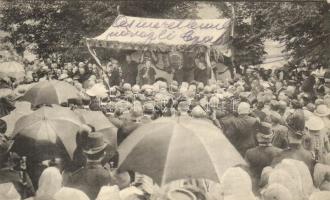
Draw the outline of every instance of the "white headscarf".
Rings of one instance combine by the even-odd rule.
[[[2,183],[4,184],[0,184],[0,199],[13,200],[20,200],[21,198],[19,194],[15,188],[16,187],[12,184],[14,183]]]
[[[246,172],[242,169],[238,167],[233,167],[228,169],[227,169],[221,178],[221,184],[223,191],[224,196],[230,196],[235,195],[233,196],[248,194],[252,194],[252,184],[251,179],[247,172]]]
[[[83,192],[77,189],[67,187],[63,187],[54,195],[54,199],[57,200],[89,200],[88,196]]]
[[[53,197],[57,191],[58,192],[61,188],[63,179],[61,174],[59,170],[55,167],[47,167],[42,173],[39,180],[38,185],[38,189],[36,193],[36,197],[45,197],[43,196]]]

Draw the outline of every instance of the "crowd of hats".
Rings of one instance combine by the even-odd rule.
[[[56,79],[67,82],[75,86],[81,92],[82,100],[74,102],[74,106],[96,111],[101,111],[106,115],[121,119],[137,119],[144,115],[149,116],[153,119],[163,116],[186,115],[205,120],[217,121],[228,115],[251,115],[260,121],[256,130],[257,137],[268,144],[273,138],[272,124],[284,124],[298,139],[309,134],[317,134],[321,131],[330,131],[330,95],[327,90],[319,93],[317,89],[322,86],[329,89],[330,79],[330,73],[307,73],[309,78],[324,79],[324,83],[318,81],[312,85],[313,91],[305,91],[299,86],[306,80],[293,77],[289,80],[279,79],[274,72],[266,78],[257,73],[253,73],[243,76],[236,74],[234,79],[228,80],[209,81],[207,85],[195,81],[179,83],[175,81],[168,82],[158,81],[149,85],[132,85],[128,83],[124,83],[118,86],[110,86],[105,84],[98,72],[100,71],[97,66],[79,62],[76,67],[69,63],[61,67],[54,63],[49,66],[44,65],[32,68],[33,73],[26,79],[27,83],[37,82],[43,79]],[[302,181],[306,170],[301,164],[293,161],[283,161],[278,167],[263,169],[264,177],[275,182],[264,187],[261,193],[262,199],[287,199],[298,199],[289,194],[304,198],[317,199],[321,194],[311,192],[310,189],[304,191],[300,189],[309,187],[312,178],[322,185],[322,181],[330,181],[326,178],[330,173],[328,163],[321,163],[324,165],[317,165],[316,176],[305,179],[309,181]],[[251,181],[248,174],[237,168],[231,168],[224,175],[221,181],[224,187],[222,188],[224,199],[238,199],[243,197],[247,199],[253,199]],[[102,133],[89,130],[87,147],[83,152],[88,155],[93,155],[103,151],[107,145],[104,141]],[[197,199],[191,190],[181,189],[169,191],[166,198],[174,200],[177,196],[188,199]],[[72,199],[82,195],[81,199],[88,199],[85,195],[68,188],[61,188],[54,197],[56,199],[67,198],[71,195]],[[10,96],[11,99],[16,100],[26,92],[32,86],[26,86],[19,84],[14,91],[3,91],[2,96]],[[79,69],[78,68],[90,69],[91,74],[84,80],[76,74],[68,73]],[[4,136],[0,141],[0,148],[1,154],[8,153],[11,144]],[[293,181],[300,179],[300,183],[293,183],[299,191],[290,191],[291,186],[284,181]],[[286,168],[291,172],[295,170],[304,172],[300,174],[289,175]],[[49,169],[51,174],[58,176],[57,170]],[[117,60],[112,60],[112,64],[118,64]],[[280,174],[281,180],[276,179]],[[299,194],[308,191],[307,194]],[[47,174],[48,170],[43,172]]]

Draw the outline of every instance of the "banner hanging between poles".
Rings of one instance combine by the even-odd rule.
[[[231,33],[231,19],[159,19],[134,17],[119,15],[114,21],[112,25],[102,34],[94,38],[87,38],[87,42],[90,47],[101,47],[117,49],[136,50],[167,51],[189,51],[196,47],[221,48],[225,49],[228,45]]]

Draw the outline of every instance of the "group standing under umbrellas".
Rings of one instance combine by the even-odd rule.
[[[31,83],[12,85],[6,89],[0,89],[1,132],[0,149],[1,168],[0,173],[0,187],[7,188],[4,197],[17,196],[22,199],[66,199],[70,198],[85,199],[224,199],[314,199],[329,193],[330,158],[329,129],[328,123],[330,119],[330,83],[314,81],[312,87],[305,85],[313,82],[309,80],[330,79],[328,72],[322,75],[304,71],[302,75],[307,79],[292,78],[285,82],[276,72],[267,75],[256,71],[247,73],[244,78],[237,73],[235,79],[228,81],[212,81],[205,85],[199,82],[183,83],[157,81],[153,84],[133,85],[126,83],[110,87],[103,79],[90,76],[86,85],[86,75],[72,79],[59,75],[57,80],[51,77]],[[7,77],[16,78],[13,73],[8,72]],[[298,80],[303,83],[298,87]],[[322,85],[324,91],[319,90]]]

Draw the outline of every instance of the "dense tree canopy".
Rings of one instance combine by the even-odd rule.
[[[2,13],[0,20],[0,28],[10,34],[6,39],[13,44],[17,52],[21,54],[29,44],[36,44],[35,53],[41,57],[47,57],[50,55],[60,55],[69,60],[73,58],[77,60],[81,60],[86,57],[87,51],[84,38],[98,35],[108,28],[118,14],[117,6],[120,6],[120,13],[133,16],[182,18],[194,16],[194,11],[195,3],[176,1],[170,1],[169,3],[165,1],[151,1],[147,0],[131,1],[114,1],[116,0],[102,1],[68,0],[62,1],[44,0],[27,3],[19,3],[10,1],[2,7]]]
[[[280,41],[286,45],[286,50],[292,57],[295,64],[301,64],[306,62],[310,65],[316,64],[317,65],[322,65],[325,67],[329,66],[330,62],[330,14],[329,5],[325,2],[307,2],[303,3],[278,3],[274,4],[268,9],[263,9],[262,14],[264,17],[264,21],[268,23],[269,27],[267,31],[268,36],[276,40]]]

